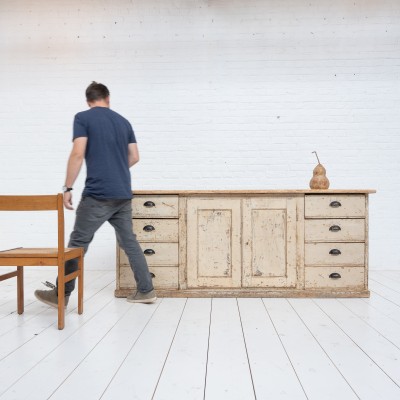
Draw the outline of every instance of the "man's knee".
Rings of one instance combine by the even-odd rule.
[[[75,231],[73,231],[70,236],[70,238],[68,246],[73,248],[80,247],[85,247],[85,251],[93,239],[94,235],[85,235],[79,232]]]

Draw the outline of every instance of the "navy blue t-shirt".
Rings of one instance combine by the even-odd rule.
[[[128,161],[128,143],[136,143],[134,132],[129,121],[117,113],[106,107],[94,107],[88,110],[78,113],[75,117],[73,127],[73,139],[80,137],[88,137],[85,157],[87,169],[87,176],[83,196],[88,196],[100,199],[132,199],[131,184],[131,179]]]

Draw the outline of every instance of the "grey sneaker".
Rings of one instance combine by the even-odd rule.
[[[157,299],[156,295],[153,289],[152,291],[146,293],[142,293],[138,291],[131,294],[127,296],[127,301],[133,303],[146,303],[146,304],[155,302]]]
[[[35,297],[40,301],[46,304],[55,308],[58,308],[58,300],[57,289],[53,289],[49,290],[36,290],[34,293]],[[65,307],[66,309],[69,301],[69,296],[65,296]]]

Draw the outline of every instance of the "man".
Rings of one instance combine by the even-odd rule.
[[[81,201],[77,209],[74,229],[70,237],[68,247],[83,247],[86,252],[96,232],[106,220],[115,228],[117,240],[126,253],[133,271],[138,290],[127,297],[127,301],[137,303],[152,303],[157,299],[153,289],[152,280],[144,254],[132,230],[132,215],[131,202],[132,198],[130,168],[139,161],[139,153],[134,133],[130,123],[120,115],[110,109],[110,93],[105,85],[94,82],[86,89],[86,99],[90,109],[79,113],[75,117],[73,128],[73,147],[68,162],[64,190],[64,207],[72,211],[72,195],[73,185],[79,173],[84,159],[86,160],[87,176]],[[36,290],[35,295],[38,300],[54,307],[58,306],[57,286],[49,290]],[[65,284],[65,305],[68,305],[69,297],[75,286],[75,279]],[[65,268],[66,275],[78,269],[77,259],[66,261]]]

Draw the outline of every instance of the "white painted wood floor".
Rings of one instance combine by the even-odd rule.
[[[130,304],[113,296],[115,285],[114,272],[86,271],[84,315],[78,316],[76,295],[71,298],[64,331],[57,331],[56,311],[36,301],[32,293],[42,280],[54,280],[55,270],[32,270],[26,268],[25,291],[25,312],[21,317],[16,314],[15,280],[0,283],[0,399],[85,399],[189,400],[194,399],[220,400],[283,399],[366,399],[383,400],[400,399],[400,271],[370,271],[371,299],[160,299],[153,305]]]

